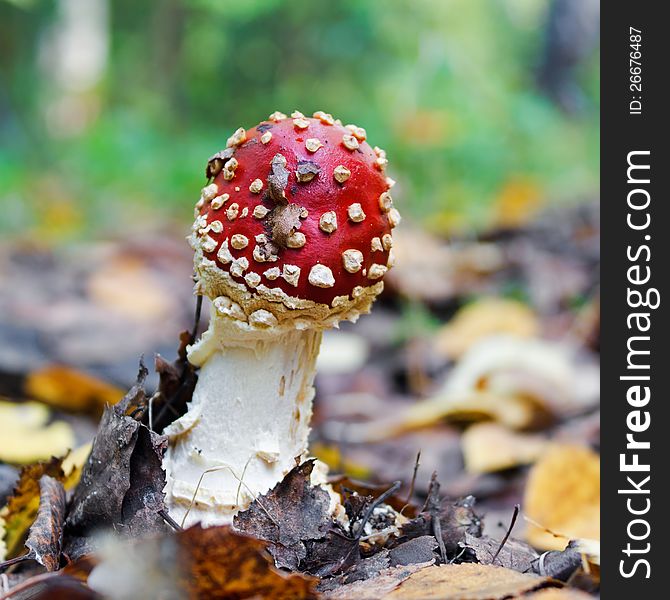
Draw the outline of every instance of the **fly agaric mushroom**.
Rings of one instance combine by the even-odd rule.
[[[340,320],[356,321],[360,314],[367,313],[383,287],[382,278],[392,263],[392,230],[401,220],[388,191],[394,182],[385,176],[386,157],[384,151],[367,145],[365,129],[342,123],[321,111],[308,118],[295,111],[290,117],[277,112],[248,132],[241,128],[228,140],[227,147],[210,158],[206,168],[207,184],[196,206],[194,228],[189,240],[195,252],[196,293],[209,297],[212,302],[209,328],[189,350],[189,360],[201,370],[188,412],[167,428],[171,443],[164,461],[167,503],[173,516],[180,521],[188,511],[190,522],[201,521],[204,525],[227,523],[256,496],[274,487],[307,451],[316,362],[323,330],[337,325]]]

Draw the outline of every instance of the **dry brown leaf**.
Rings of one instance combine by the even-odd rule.
[[[598,454],[583,446],[558,444],[552,446],[532,468],[529,475],[523,504],[525,513],[530,521],[527,533],[527,540],[534,546],[547,550],[562,550],[569,539],[584,538],[599,540],[600,536],[600,460]]]
[[[525,599],[530,600],[593,600],[593,596],[579,590],[568,588],[548,588],[546,589],[540,590],[524,596]]]
[[[547,585],[551,580],[534,575],[525,574],[501,567],[471,563],[465,563],[458,565],[446,565],[430,567],[412,575],[398,586],[396,590],[384,597],[390,600],[495,600],[523,594]]]
[[[405,580],[413,574],[433,565],[433,561],[424,563],[393,567],[381,570],[375,577],[347,584],[324,593],[323,597],[328,600],[378,600],[384,598],[394,590]]]
[[[267,543],[235,532],[229,527],[217,527],[203,528],[198,525],[177,534],[182,575],[181,582],[191,598],[207,598],[212,600],[234,598],[252,598],[295,599],[314,598],[317,579],[297,574],[287,574],[276,569],[266,551]]]
[[[6,556],[0,558],[12,558],[21,553],[27,533],[37,514],[40,502],[40,491],[39,480],[43,475],[47,475],[59,481],[64,480],[64,474],[62,468],[62,459],[54,458],[47,462],[35,463],[27,466],[22,469],[19,481],[16,486],[13,494],[9,499],[6,506],[0,510],[0,516],[4,522],[4,539],[6,546]]]
[[[471,425],[464,433],[461,440],[466,470],[471,473],[488,473],[533,463],[541,454],[546,447],[548,442],[544,436],[514,432],[497,423],[490,422]]]
[[[39,506],[36,518],[32,525],[25,545],[29,550],[29,556],[41,564],[49,571],[57,571],[60,565],[60,558],[66,501],[64,488],[61,482],[44,474],[39,480],[40,496]]]
[[[275,568],[266,542],[235,532],[230,526],[216,526],[205,528],[197,526],[174,533],[145,537],[130,543],[117,536],[110,536],[100,542],[96,558],[100,561],[93,569],[88,578],[88,585],[109,600],[126,600],[130,598],[163,598],[167,600],[179,600],[184,598],[218,600],[263,598],[283,600],[315,599],[317,579],[300,574],[290,574]]]
[[[99,415],[106,404],[116,404],[124,395],[123,390],[83,372],[63,365],[50,365],[28,374],[24,384],[24,392],[29,397],[60,409],[75,412],[90,412]]]
[[[0,401],[0,461],[15,464],[26,464],[41,460],[45,460],[52,456],[64,455],[68,450],[74,446],[75,440],[74,432],[69,424],[63,421],[55,421],[49,424],[50,412],[47,407],[35,402],[17,403]]]
[[[454,360],[463,356],[471,347],[482,339],[497,334],[507,334],[523,338],[530,338],[536,336],[540,329],[538,320],[532,309],[518,301],[499,298],[485,298],[469,304],[458,311],[451,321],[442,327],[436,335],[435,348],[439,354]]]

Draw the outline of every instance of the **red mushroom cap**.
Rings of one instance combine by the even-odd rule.
[[[389,193],[393,181],[384,176],[386,158],[383,150],[368,146],[364,129],[351,125],[343,126],[329,115],[318,111],[311,119],[295,111],[290,118],[278,112],[249,131],[239,128],[228,141],[227,148],[208,160],[206,175],[212,182],[205,188],[197,207],[192,242],[196,250],[196,268],[206,294],[231,296],[249,314],[245,304],[263,292],[274,289],[275,299],[292,309],[301,307],[301,301],[334,307],[342,306],[360,296],[381,291],[380,281],[392,263],[391,230],[400,220]],[[209,280],[213,265],[228,275],[212,286]],[[254,311],[260,304],[251,301],[249,309]]]

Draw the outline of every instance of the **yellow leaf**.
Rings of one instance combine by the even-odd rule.
[[[549,579],[496,566],[471,563],[430,567],[413,574],[403,582],[391,593],[383,597],[389,600],[492,600],[515,597],[547,585]]]
[[[513,432],[498,423],[488,422],[476,424],[468,428],[464,433],[461,440],[466,470],[471,473],[485,473],[497,471],[532,463],[538,458],[547,445],[547,441],[543,436]]]
[[[39,480],[41,476],[46,474],[60,481],[64,478],[62,467],[62,458],[53,458],[48,461],[34,463],[23,468],[18,482],[6,505],[0,511],[2,541],[4,545],[5,558],[12,558],[23,552],[23,546],[27,533],[35,518],[39,505],[40,495]]]
[[[50,417],[48,408],[38,403],[31,402],[25,403],[16,403],[0,401],[0,460],[14,464],[25,464],[55,456],[63,455],[74,446],[75,438],[73,431],[69,424],[63,421],[57,421],[47,424]]]
[[[114,404],[120,400],[124,394],[123,390],[87,374],[63,365],[51,365],[36,371],[32,372],[27,376],[24,386],[24,392],[29,397],[60,409],[76,412],[90,412],[99,415],[106,404]]]
[[[455,360],[462,356],[473,346],[483,338],[497,334],[507,334],[523,338],[530,338],[536,336],[539,332],[539,323],[537,317],[531,309],[518,301],[496,298],[486,298],[471,303],[459,310],[451,321],[440,329],[436,336],[435,345],[437,352],[442,355]]]
[[[579,538],[600,539],[600,460],[598,455],[588,448],[576,445],[556,444],[551,447],[531,469],[526,486],[524,501],[524,512],[531,522],[527,531],[527,539],[533,546],[547,550],[562,550],[568,540]]]

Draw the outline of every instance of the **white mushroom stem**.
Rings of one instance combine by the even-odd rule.
[[[170,514],[179,524],[187,513],[186,525],[198,522],[209,525],[230,523],[236,512],[247,507],[254,498],[274,487],[307,451],[314,390],[315,365],[322,337],[321,331],[313,329],[298,330],[280,326],[256,327],[213,311],[209,328],[189,352],[189,360],[200,368],[198,382],[186,414],[165,429],[171,441],[163,463],[167,475],[166,500]]]

